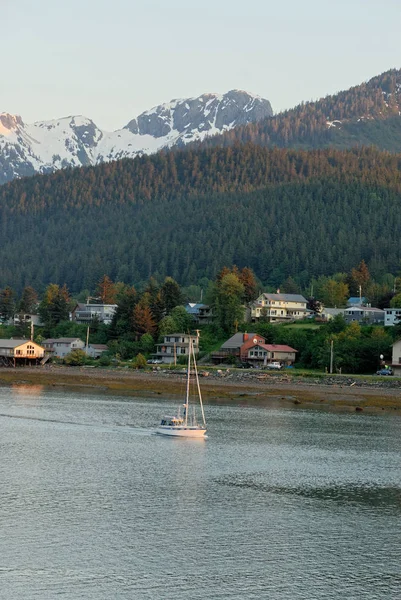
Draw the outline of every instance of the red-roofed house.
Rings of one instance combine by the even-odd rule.
[[[285,366],[292,365],[295,361],[297,351],[289,346],[285,345],[268,344],[260,343],[256,343],[247,348],[247,354],[242,360],[259,365],[266,365],[270,362],[279,362]]]

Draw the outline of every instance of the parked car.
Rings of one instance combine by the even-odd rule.
[[[254,368],[254,365],[250,363],[246,362],[242,362],[237,365],[237,368],[245,369],[249,369]]]
[[[160,359],[150,359],[146,361],[148,362],[146,363],[151,364],[162,364],[162,360]]]
[[[269,369],[278,369],[276,370],[282,369],[282,365],[280,362],[276,361],[272,361],[272,362],[266,364],[266,368]]]
[[[376,375],[388,376],[392,376],[393,374],[393,372],[391,368],[382,368],[376,372]]]

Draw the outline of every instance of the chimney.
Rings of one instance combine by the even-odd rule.
[[[280,288],[278,288],[276,292],[278,294],[280,294]]]
[[[243,342],[248,341],[249,337],[248,333],[245,332],[243,335]]]

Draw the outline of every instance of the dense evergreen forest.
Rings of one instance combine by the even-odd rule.
[[[230,146],[234,144],[251,142],[266,147],[299,148],[308,149],[330,147],[342,149],[358,146],[375,146],[380,149],[395,152],[401,152],[401,120],[400,116],[401,98],[401,70],[392,69],[362,84],[314,102],[303,103],[296,107],[261,121],[236,128],[226,133],[210,138],[197,145],[212,147]]]
[[[116,281],[136,284],[154,276],[160,281],[168,274],[183,285],[196,284],[203,276],[212,279],[222,266],[235,264],[252,268],[263,283],[277,285],[289,275],[299,275],[304,282],[318,276],[347,271],[364,259],[373,275],[398,271],[401,257],[401,156],[369,149],[300,151],[264,148],[247,143],[243,146],[166,153],[29,178],[9,183],[0,188],[1,287],[10,286],[19,291],[29,284],[41,291],[47,283],[66,283],[72,292],[92,288],[105,272]]]

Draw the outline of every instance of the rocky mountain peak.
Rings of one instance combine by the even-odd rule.
[[[269,101],[240,90],[232,90],[224,94],[207,93],[195,98],[178,99],[156,106],[133,119],[122,129],[110,133],[101,131],[92,120],[82,116],[70,116],[49,121],[37,122],[31,125],[25,124],[20,117],[4,113],[0,113],[0,184],[16,177],[51,172],[60,168],[93,164],[127,157],[132,158],[138,155],[154,153],[162,149],[180,146],[231,129],[236,126],[272,116],[273,112]]]
[[[0,114],[0,135],[6,135],[8,130],[10,132],[17,129],[19,126],[23,127],[24,125],[22,118],[18,115],[12,115],[8,113],[4,112]]]

